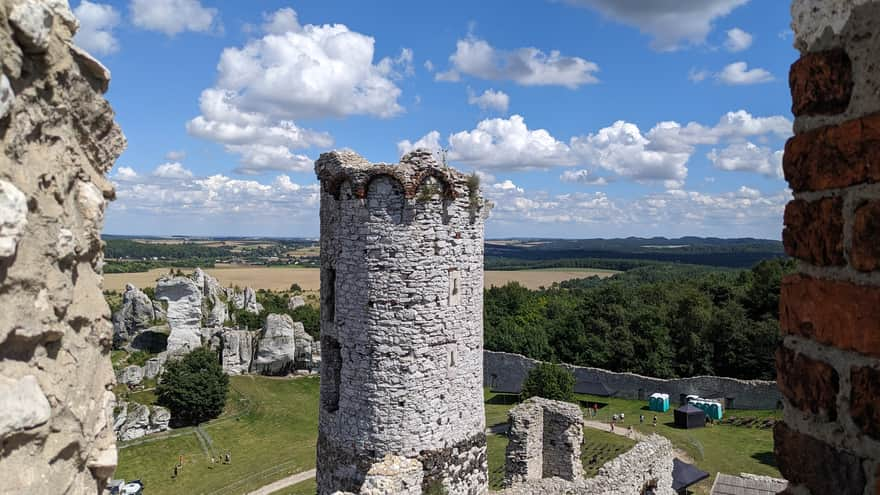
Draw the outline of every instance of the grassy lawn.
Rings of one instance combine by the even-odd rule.
[[[777,477],[781,477],[773,457],[773,444],[772,429],[765,429],[724,425],[717,424],[709,427],[686,430],[674,428],[674,406],[666,413],[657,413],[647,410],[646,402],[620,399],[586,396],[579,396],[583,399],[609,404],[600,410],[596,418],[587,418],[606,422],[610,420],[612,414],[624,413],[626,418],[625,427],[632,424],[636,430],[647,434],[656,432],[670,439],[676,447],[683,450],[694,459],[697,466],[710,474],[710,478],[692,487],[693,492],[707,495],[717,472],[735,474],[746,472]],[[768,418],[781,419],[782,411],[725,410],[725,416]],[[645,425],[639,425],[639,414],[645,414]],[[659,420],[656,428],[651,425],[654,414]]]
[[[149,494],[241,494],[293,474],[313,468],[315,464],[319,379],[315,377],[284,379],[253,376],[231,377],[231,388],[223,416],[198,428],[184,428],[134,441],[120,449],[119,465],[114,478],[143,479]],[[698,467],[714,476],[716,472],[738,473],[743,472],[780,476],[773,461],[772,430],[721,425],[685,431],[674,428],[672,411],[659,415],[656,429],[650,425],[654,413],[643,409],[644,401],[579,396],[584,399],[607,403],[594,420],[607,422],[612,414],[624,412],[626,416],[625,428],[630,424],[643,433],[656,432],[665,436],[694,459]],[[587,426],[582,457],[586,474],[591,477],[607,461],[629,450],[635,441]],[[504,472],[504,459],[507,437],[490,433],[487,437],[490,486],[494,489],[500,488]],[[485,404],[487,427],[506,423],[508,410],[514,405],[487,391]],[[276,492],[280,495],[311,495],[315,493],[315,480],[309,480]],[[726,411],[726,416],[780,417],[779,411]],[[227,448],[232,454],[232,464],[210,464],[212,453],[219,462]],[[175,481],[171,476],[179,455],[184,457],[184,466]],[[712,478],[692,488],[698,494],[708,494]],[[638,425],[639,414],[646,414],[646,425]]]
[[[119,467],[113,477],[127,479],[142,479],[149,494],[239,494],[313,467],[315,463],[318,401],[318,378],[278,379],[254,376],[231,377],[231,388],[223,417],[201,426],[200,432],[193,428],[182,429],[152,437],[145,443],[131,442],[131,446],[121,448],[119,452]],[[185,463],[176,480],[172,479],[173,468],[181,454]],[[232,464],[225,465],[219,462],[226,449],[231,452]],[[218,463],[211,467],[210,458],[212,452]]]

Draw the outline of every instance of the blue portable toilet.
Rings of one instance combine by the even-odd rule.
[[[653,411],[660,412],[667,412],[669,409],[669,398],[668,394],[655,393],[650,396],[649,401],[649,409]]]

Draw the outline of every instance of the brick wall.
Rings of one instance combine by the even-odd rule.
[[[792,483],[787,493],[874,494],[880,485],[880,277],[880,119],[880,0],[794,0],[792,7],[795,46],[802,55],[791,67],[790,78],[795,135],[787,143],[782,167],[795,197],[785,210],[783,239],[787,253],[799,260],[799,272],[783,280],[780,308],[780,323],[783,342],[777,353],[778,385],[784,397],[785,419],[775,430],[775,454],[782,474]]]

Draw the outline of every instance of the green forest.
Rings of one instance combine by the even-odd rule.
[[[669,264],[653,265],[636,268],[607,279],[592,278],[567,281],[546,289],[532,291],[516,283],[488,289],[485,294],[485,347],[490,350],[518,353],[535,359],[630,372],[664,378],[713,375],[750,379],[775,379],[774,354],[778,339],[778,304],[781,278],[795,269],[793,260],[775,259],[762,261],[749,270],[736,270]]]

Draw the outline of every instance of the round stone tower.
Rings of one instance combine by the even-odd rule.
[[[484,219],[490,207],[481,199],[478,180],[437,163],[430,152],[419,149],[404,156],[399,164],[372,164],[352,151],[338,151],[322,154],[314,166],[321,183],[321,379],[317,470],[318,492],[322,495],[340,491],[358,492],[371,465],[381,461],[386,454],[415,459],[423,464],[423,489],[444,487],[448,494],[478,494],[487,492],[487,463],[482,381],[483,321],[483,263]]]

